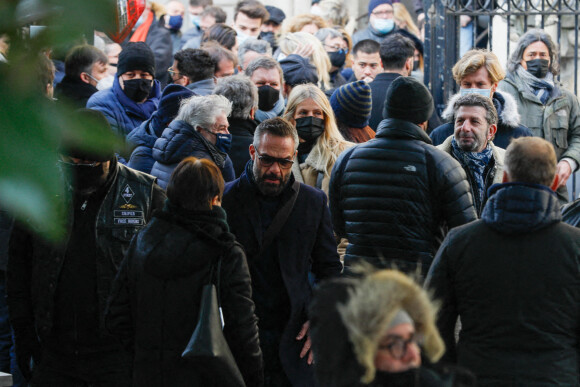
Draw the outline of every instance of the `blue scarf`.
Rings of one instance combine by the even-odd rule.
[[[489,163],[493,155],[491,147],[488,143],[486,148],[481,152],[466,152],[461,149],[454,138],[452,140],[452,151],[454,156],[463,166],[467,166],[475,179],[480,200],[482,204],[485,193],[485,185],[484,172],[486,167]]]
[[[285,103],[284,98],[280,97],[272,109],[273,110],[267,111],[257,110],[254,118],[257,122],[261,123],[267,119],[274,118],[280,116],[283,112],[285,108]]]
[[[519,77],[524,81],[524,83],[531,92],[536,95],[543,105],[545,105],[550,97],[553,93],[555,89],[553,78],[553,74],[549,72],[547,74],[543,79],[540,79],[531,74],[520,65],[518,65],[516,72]]]

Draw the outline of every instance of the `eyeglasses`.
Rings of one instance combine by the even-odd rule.
[[[333,51],[330,52],[337,52],[341,53],[348,54],[349,51],[348,48],[342,48],[341,46],[335,45],[331,46],[326,44],[324,44],[324,46]]]
[[[382,18],[383,17],[393,16],[394,13],[393,10],[387,10],[383,11],[371,12],[371,14]]]
[[[281,169],[287,169],[291,168],[294,162],[293,160],[272,157],[268,155],[260,155],[260,153],[255,148],[256,154],[257,154],[261,164],[265,167],[270,167],[276,162],[277,162]]]
[[[171,77],[173,77],[177,75],[177,76],[181,77],[181,74],[173,69],[171,66],[167,71]]]
[[[412,343],[419,344],[419,338],[415,335],[406,340],[399,336],[393,336],[388,344],[379,345],[379,349],[384,350],[388,350],[393,358],[399,360],[406,356],[408,350],[408,346]]]

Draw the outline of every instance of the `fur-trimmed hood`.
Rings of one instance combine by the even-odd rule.
[[[352,344],[355,357],[364,370],[361,382],[369,383],[374,379],[376,371],[374,361],[378,347],[378,343],[392,320],[400,309],[404,309],[414,321],[416,331],[423,339],[422,348],[429,359],[435,363],[444,353],[445,347],[436,326],[437,307],[433,304],[426,292],[408,276],[395,270],[381,270],[360,279],[357,284],[348,290],[349,296],[345,303],[338,304],[337,308]]]
[[[500,125],[504,125],[509,127],[516,128],[520,125],[520,116],[517,104],[514,98],[508,93],[503,93],[497,90],[494,93],[492,100],[497,111]],[[454,117],[453,106],[456,101],[461,95],[457,93],[450,98],[446,107],[442,114],[443,119],[449,122],[453,121]]]

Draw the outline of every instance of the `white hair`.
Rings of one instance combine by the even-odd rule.
[[[215,124],[218,116],[222,113],[229,117],[232,108],[232,104],[226,97],[219,95],[209,95],[207,96],[194,96],[182,101],[176,120],[180,120],[185,122],[192,126],[194,129],[199,126],[208,130]]]

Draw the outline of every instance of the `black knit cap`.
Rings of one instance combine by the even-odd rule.
[[[117,77],[127,72],[137,70],[145,71],[155,77],[155,59],[154,54],[150,47],[145,42],[129,42],[122,50],[119,55],[117,67]]]
[[[291,54],[279,62],[283,72],[285,83],[292,87],[302,84],[309,83],[317,84],[319,80],[315,66],[309,63],[308,59],[295,54]]]
[[[395,118],[405,120],[417,124],[427,121],[432,115],[434,108],[433,99],[429,91],[424,84],[413,77],[407,77],[401,76],[394,80],[387,91],[384,105],[383,114],[383,118]]]

